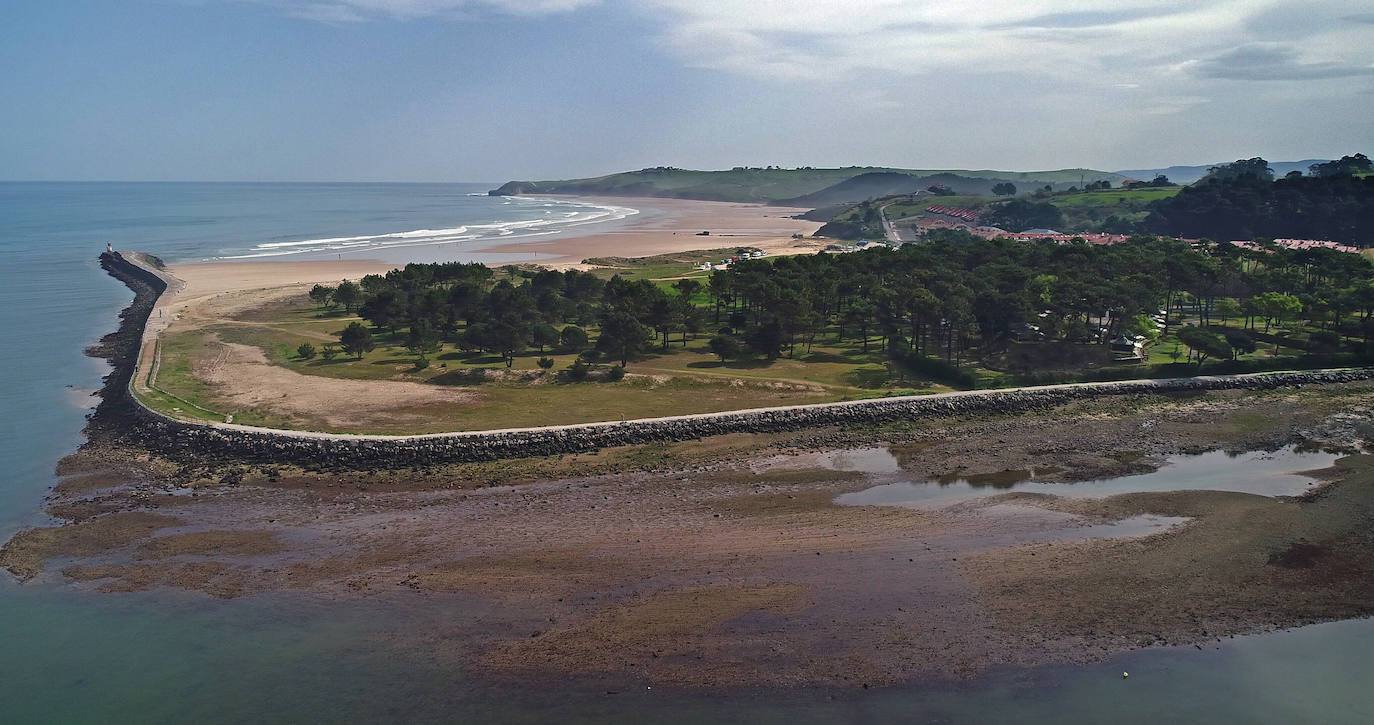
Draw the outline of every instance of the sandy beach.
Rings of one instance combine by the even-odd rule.
[[[700,249],[742,246],[760,248],[771,254],[812,253],[823,245],[810,237],[820,224],[791,218],[805,209],[746,204],[667,199],[577,198],[581,200],[638,209],[640,213],[621,221],[583,227],[584,233],[572,232],[553,238],[501,243],[483,250],[454,252],[455,260],[487,257],[518,265],[537,258],[539,264],[558,268],[585,267],[584,260],[600,257],[638,257]],[[160,273],[169,280],[169,288],[158,300],[144,332],[139,361],[141,371],[159,367],[156,341],[166,333],[219,324],[248,309],[287,297],[299,296],[315,284],[335,285],[341,280],[386,273],[400,264],[377,259],[302,260],[275,258],[269,261],[224,261],[170,264]],[[296,375],[283,386],[270,387],[270,397],[278,398],[283,387],[298,392],[322,385],[322,399],[350,401],[350,408],[362,399],[358,391],[341,391],[339,381]],[[390,255],[414,253],[427,261],[445,258],[442,245],[389,250]],[[238,379],[263,380],[263,375],[282,372],[261,364],[261,360],[249,360]],[[397,392],[394,384],[377,394],[394,405]],[[141,393],[149,393],[147,375],[136,376],[135,387]],[[428,389],[423,397],[428,401],[441,394]],[[360,384],[355,386],[374,390],[377,385]],[[448,398],[462,398],[449,390]]]
[[[523,263],[536,256],[539,264],[563,268],[581,265],[586,258],[611,256],[632,257],[733,246],[757,247],[773,254],[812,253],[824,245],[814,239],[793,240],[793,233],[810,237],[822,224],[790,218],[808,210],[749,204],[667,199],[576,197],[581,200],[636,208],[640,213],[622,221],[603,225],[591,225],[558,237],[502,243],[495,239],[493,246],[477,251],[508,259],[508,263]],[[308,260],[279,260],[269,261],[225,261],[173,264],[167,270],[186,285],[180,290],[171,291],[158,302],[165,316],[196,300],[226,292],[335,283],[341,280],[382,273],[401,264],[377,259]],[[422,247],[426,260],[442,254],[442,247]],[[702,231],[710,231],[710,236],[697,236]]]
[[[791,218],[810,209],[751,204],[653,198],[649,199],[613,197],[575,197],[579,200],[630,207],[640,210],[640,214],[628,219],[615,229],[580,235],[535,242],[500,245],[483,251],[502,253],[535,253],[556,256],[540,260],[541,264],[558,267],[574,266],[591,257],[637,257],[701,249],[740,246],[756,247],[773,254],[812,253],[825,245],[813,239],[795,240],[793,233],[809,237],[820,227],[821,223]],[[702,231],[710,232],[709,236],[697,236]]]

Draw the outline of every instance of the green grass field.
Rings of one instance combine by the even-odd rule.
[[[509,368],[498,355],[462,350],[449,342],[427,357],[430,364],[422,369],[404,345],[406,331],[374,330],[375,349],[356,359],[341,352],[332,359],[301,359],[296,348],[307,342],[320,349],[358,316],[316,306],[303,295],[277,299],[199,328],[168,333],[159,341],[159,369],[154,389],[139,394],[148,405],[178,417],[335,432],[422,433],[576,423],[938,392],[951,389],[905,372],[886,360],[875,337],[866,352],[860,341],[826,338],[809,350],[799,343],[790,357],[722,361],[708,350],[709,331],[683,338],[675,332],[666,348],[657,343],[628,366],[628,375],[621,381],[606,380],[604,363],[586,381],[572,382],[564,372],[578,359],[570,353],[531,349],[517,355]],[[1020,384],[1021,376],[1003,370],[1044,370],[1070,380],[1078,373],[1149,377],[1162,366],[1177,367],[1187,353],[1171,334],[1148,348],[1142,363],[1112,363],[1106,352],[1084,365],[1085,354],[1045,348],[1016,363],[994,357],[981,362],[995,369],[966,366],[982,388]],[[691,271],[701,257],[725,256],[729,249],[631,260],[599,260],[613,266],[605,271],[653,279],[676,295],[668,279]],[[349,415],[351,393],[329,388],[329,381],[376,381],[385,416]],[[397,403],[390,408],[384,382],[405,382],[463,393],[419,396],[422,403]],[[246,345],[259,351],[275,369],[267,390],[242,383],[259,368],[245,369],[244,352],[224,345]],[[1281,343],[1277,350],[1270,341],[1241,360],[1262,365],[1299,359],[1302,349]],[[320,408],[273,402],[280,398],[311,399]],[[706,306],[705,329],[712,330],[720,323]],[[554,361],[553,371],[543,371],[537,363],[545,355]],[[1308,330],[1294,329],[1292,341],[1302,345]],[[237,366],[230,375],[210,374],[227,366]],[[705,307],[709,300],[700,292],[693,301]],[[313,387],[314,398],[303,397],[305,386]],[[1225,324],[1239,328],[1243,320],[1231,319]]]
[[[715,263],[735,255],[741,250],[755,251],[756,247],[739,247],[727,247],[638,258],[612,257],[601,257],[585,260],[587,264],[598,265],[589,272],[604,279],[617,275],[627,279],[667,280],[682,277],[698,278],[704,283],[711,273],[697,268],[703,262]]]
[[[1178,193],[1182,187],[1163,187],[1159,188],[1133,189],[1127,190],[1118,189],[1104,190],[1054,196],[1049,200],[1057,207],[1137,207],[1159,199],[1172,197]]]
[[[559,424],[717,411],[943,391],[949,388],[903,377],[888,369],[874,343],[866,354],[858,341],[815,347],[808,353],[799,344],[795,359],[732,361],[724,364],[706,348],[707,334],[689,338],[685,347],[675,334],[667,350],[659,346],[630,364],[624,381],[606,382],[598,372],[585,382],[569,382],[560,372],[574,363],[575,355],[530,350],[516,357],[510,369],[494,354],[461,351],[449,343],[430,357],[429,368],[417,369],[414,356],[403,347],[404,333],[375,332],[376,348],[358,359],[342,354],[331,360],[299,358],[295,349],[306,341],[320,348],[356,317],[318,309],[299,295],[243,312],[231,319],[199,329],[164,336],[156,391],[140,396],[153,408],[184,418],[222,421],[231,416],[235,423],[339,432],[380,433],[421,433]],[[406,421],[377,420],[348,427],[330,423],[330,410],[318,414],[286,413],[267,403],[243,407],[224,388],[205,380],[205,371],[225,349],[216,342],[249,345],[262,351],[269,364],[307,376],[358,381],[407,381],[470,391],[466,402],[390,411]],[[536,361],[546,355],[555,361],[554,371],[542,374]]]

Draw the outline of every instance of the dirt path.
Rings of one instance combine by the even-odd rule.
[[[419,411],[436,406],[458,406],[469,405],[482,399],[482,393],[466,389],[400,381],[357,381],[302,374],[279,366],[270,365],[261,350],[252,346],[222,342],[212,336],[207,345],[214,350],[213,358],[194,373],[212,385],[229,410],[265,409],[297,421],[323,422],[327,427],[354,428],[378,424],[402,424],[426,419]],[[339,401],[348,401],[346,406],[338,405]]]

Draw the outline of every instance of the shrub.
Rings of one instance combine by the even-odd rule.
[[[339,352],[339,350],[334,344],[325,344],[320,352],[320,356],[325,360],[331,360],[335,358]]]
[[[554,367],[555,362],[552,358],[546,357],[541,357],[537,360],[537,364],[540,369],[546,371]]]
[[[572,352],[578,352],[583,350],[587,347],[589,339],[587,333],[581,328],[570,324],[559,333],[559,341],[562,348],[567,351]]]
[[[316,355],[316,349],[311,343],[303,343],[296,350],[298,357],[303,360],[308,360],[314,358]]]
[[[1320,330],[1312,333],[1309,338],[1309,351],[1315,353],[1328,353],[1338,351],[1341,346],[1341,340],[1340,336],[1337,332],[1329,330]]]
[[[416,359],[414,364],[416,370],[423,370],[429,367],[430,362],[425,356],[421,356]]]
[[[567,370],[568,379],[575,382],[579,382],[583,381],[587,378],[589,367],[580,360],[573,363]]]
[[[941,359],[928,357],[909,351],[895,356],[893,360],[908,372],[959,388],[971,389],[976,387],[976,379],[972,373]]]
[[[724,362],[732,358],[738,359],[742,352],[743,346],[739,339],[733,335],[725,334],[720,334],[711,338],[708,344],[711,351],[719,357]]]
[[[608,368],[606,379],[610,382],[617,382],[623,379],[625,375],[625,368],[618,365]]]

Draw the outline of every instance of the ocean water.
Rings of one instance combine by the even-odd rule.
[[[486,184],[380,183],[0,183],[0,209],[5,210],[6,233],[22,244],[40,241],[47,245],[112,242],[116,248],[151,252],[169,261],[284,258],[299,259],[367,258],[393,261],[495,259],[475,251],[487,246],[548,238],[626,219],[640,213],[632,207],[553,198],[489,197]]]
[[[397,652],[394,637],[465,615],[462,601],[440,598],[339,604],[262,595],[226,601],[172,591],[103,596],[45,583],[22,585],[0,574],[0,723],[478,721],[853,722],[1296,722],[1361,723],[1374,721],[1374,693],[1368,673],[1374,646],[1374,619],[1335,623],[1227,641],[1202,650],[1153,650],[1129,654],[1098,665],[1000,671],[959,686],[835,692],[756,691],[706,696],[620,687],[617,694],[579,685],[504,690],[464,679],[441,650]],[[0,538],[47,520],[41,510],[57,459],[74,449],[104,367],[80,351],[116,325],[116,314],[132,295],[98,268],[95,258],[107,242],[177,260],[256,255],[295,258],[301,255],[475,260],[484,239],[537,239],[624,223],[621,210],[478,197],[484,184],[114,184],[0,183],[0,321],[6,334],[0,349]]]

